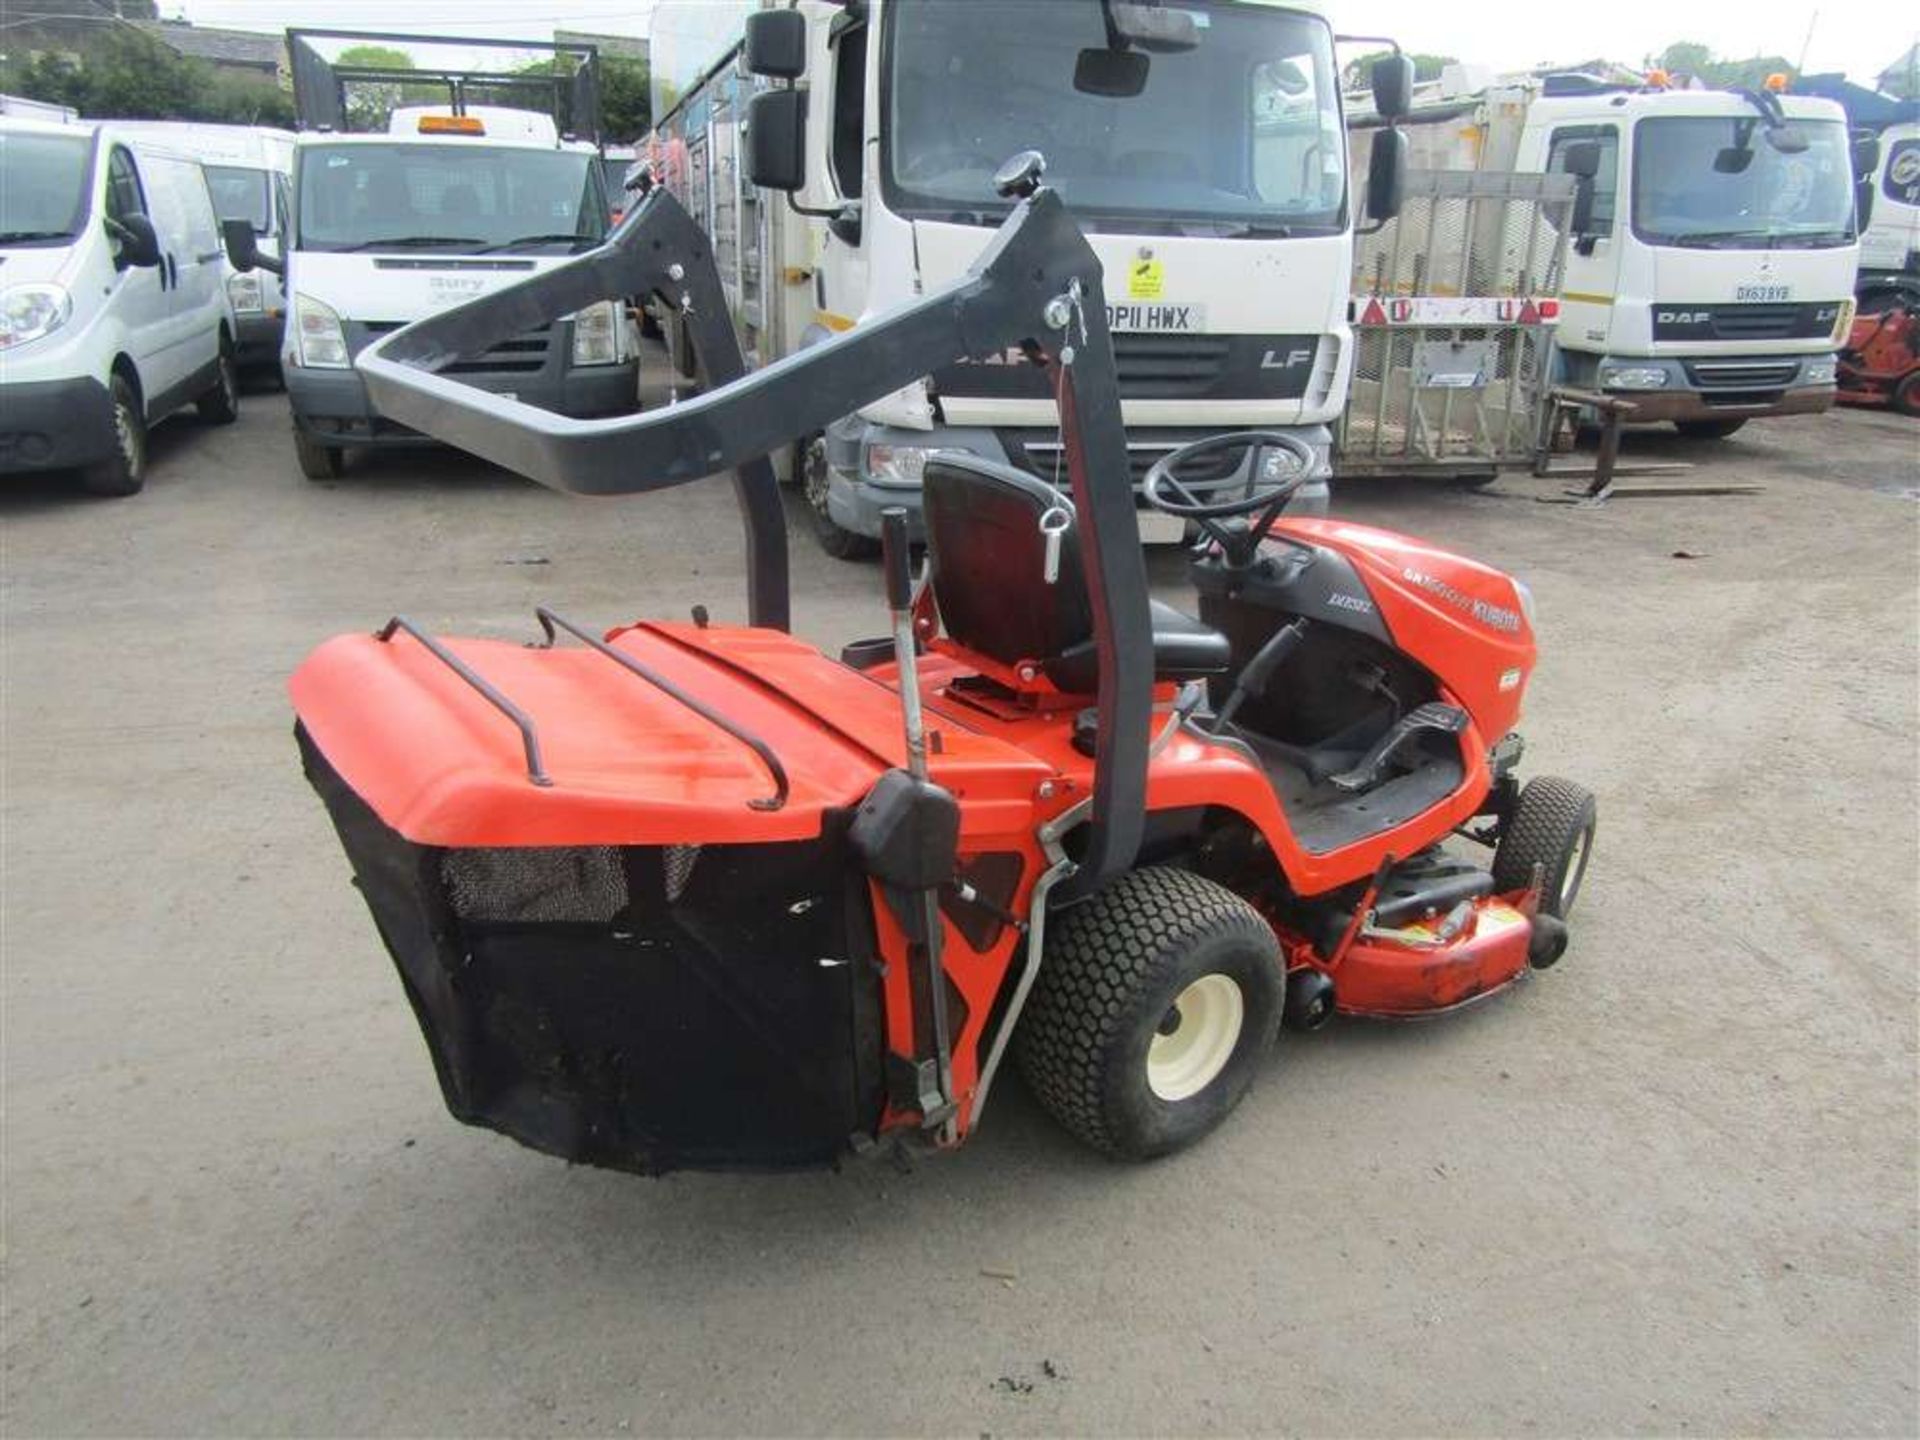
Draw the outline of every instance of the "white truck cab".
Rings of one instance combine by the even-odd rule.
[[[610,216],[596,142],[561,127],[554,115],[512,105],[468,103],[467,88],[543,87],[551,102],[567,77],[433,70],[431,82],[409,78],[415,71],[374,72],[328,61],[320,47],[350,45],[361,37],[348,32],[289,31],[300,124],[292,165],[293,225],[283,273],[290,313],[280,362],[294,417],[296,454],[303,473],[314,480],[340,475],[350,447],[419,446],[428,439],[379,415],[352,363],[371,340],[437,310],[553,267],[605,239]],[[623,306],[605,301],[453,366],[464,380],[568,416],[589,417],[630,412],[638,404],[637,343]],[[353,131],[357,113],[349,87],[364,81],[410,99],[382,110],[375,130]],[[593,48],[513,42],[449,42],[421,36],[418,45],[504,45],[516,50],[581,53],[582,74],[592,74]],[[597,135],[597,101],[589,83],[574,108],[581,134]],[[430,82],[447,87],[446,104],[415,104],[408,91]],[[378,36],[388,46],[406,37]]]
[[[775,360],[961,276],[991,243],[1012,202],[995,192],[994,174],[1011,156],[1033,149],[1104,264],[1104,288],[1136,481],[1159,456],[1200,437],[1255,427],[1286,432],[1312,449],[1314,480],[1330,474],[1331,426],[1343,407],[1354,356],[1347,310],[1355,212],[1362,202],[1349,178],[1332,27],[1313,6],[1257,0],[1189,0],[1164,8],[1093,0],[899,0],[798,0],[752,16],[745,37],[659,117],[648,149],[667,186],[712,234],[751,364]],[[1061,462],[1056,412],[1044,373],[1015,354],[947,367],[829,427],[798,461],[817,535],[835,555],[870,551],[886,507],[918,511],[922,467],[936,449],[962,449],[1050,477]],[[795,186],[743,185],[752,157],[783,149],[798,161]],[[756,69],[755,27],[792,14],[780,69]],[[1193,483],[1231,485],[1245,455],[1226,453]],[[1179,524],[1143,511],[1144,539],[1177,539]],[[1135,43],[1113,26],[1171,26]],[[1267,465],[1298,466],[1296,456],[1271,448]]]
[[[86,488],[99,495],[129,496],[145,483],[147,428],[190,403],[215,424],[230,422],[238,413],[236,326],[225,283],[226,264],[212,200],[199,162],[119,127],[0,119],[0,474],[78,467]]]
[[[1596,166],[1591,222],[1574,240],[1567,261],[1558,338],[1564,380],[1634,401],[1633,423],[1672,421],[1686,434],[1729,435],[1752,417],[1826,410],[1834,399],[1835,354],[1851,326],[1857,248],[1851,142],[1843,111],[1832,101],[1788,95],[1655,88],[1558,94],[1552,85],[1527,107],[1514,169],[1565,170],[1584,141]]]
[[[1862,306],[1873,304],[1882,297],[1900,293],[1920,299],[1920,123],[1906,122],[1886,127],[1879,134],[1880,158],[1867,205],[1869,218],[1861,235],[1859,293]]]

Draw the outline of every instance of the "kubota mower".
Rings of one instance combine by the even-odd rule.
[[[301,747],[416,1012],[452,1113],[573,1161],[635,1170],[824,1164],[896,1137],[950,1147],[975,1130],[1001,1059],[1012,1052],[1044,1106],[1081,1139],[1115,1156],[1151,1157],[1195,1141],[1234,1108],[1283,1019],[1310,1028],[1334,1014],[1419,1017],[1477,1000],[1558,959],[1594,832],[1593,798],[1564,779],[1518,784],[1515,723],[1535,657],[1528,591],[1501,573],[1382,529],[1284,515],[1291,485],[1227,494],[1180,478],[1185,463],[1221,447],[1295,446],[1283,434],[1224,435],[1165,458],[1143,485],[1146,502],[1196,525],[1197,618],[1149,599],[1098,262],[1030,154],[1002,171],[1011,214],[967,279],[754,373],[744,375],[705,238],[663,190],[641,202],[606,246],[562,268],[394,332],[359,362],[383,413],[563,489],[600,495],[662,489],[732,466],[747,526],[750,625],[648,618],[601,635],[543,609],[541,643],[433,638],[403,620],[322,645],[292,678]],[[1064,484],[956,452],[926,466],[924,579],[912,585],[903,515],[889,516],[885,572],[894,630],[832,658],[787,634],[785,536],[767,453],[921,375],[1016,346],[1048,372],[1059,402]],[[641,417],[570,420],[459,384],[445,365],[599,298],[656,292],[683,311],[708,372],[701,396]],[[1491,846],[1489,865],[1441,849]]]
[[[1920,291],[1911,288],[1899,294],[1884,294],[1854,319],[1846,346],[1840,352],[1837,365],[1837,399],[1844,404],[1889,407],[1905,415],[1920,416]]]

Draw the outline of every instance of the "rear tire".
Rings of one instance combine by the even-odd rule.
[[[231,424],[239,418],[240,392],[238,368],[230,346],[223,339],[218,356],[216,377],[213,384],[196,402],[197,413],[203,422],[216,425]]]
[[[867,559],[878,553],[878,540],[845,529],[832,518],[829,508],[830,474],[824,437],[815,437],[805,450],[804,495],[813,531],[821,547],[832,557],[849,561]]]
[[[1675,421],[1676,428],[1681,435],[1693,439],[1722,439],[1733,435],[1746,425],[1746,418],[1736,419]]]
[[[1577,783],[1558,777],[1540,776],[1521,789],[1514,811],[1507,818],[1495,853],[1492,870],[1495,892],[1521,891],[1531,886],[1536,865],[1542,869],[1541,911],[1564,920],[1574,904],[1583,880],[1597,826],[1597,801],[1591,792]]]
[[[123,375],[116,373],[110,379],[109,389],[114,431],[114,450],[108,457],[81,471],[81,484],[88,493],[101,497],[120,498],[136,494],[143,488],[147,457],[147,432],[142,404],[134,385]]]
[[[340,478],[345,468],[345,453],[342,447],[324,445],[302,429],[295,428],[296,457],[302,474],[310,481],[323,481]]]
[[[1148,867],[1122,876],[1093,898],[1062,913],[1049,929],[1041,971],[1015,1037],[1016,1060],[1034,1094],[1061,1125],[1093,1148],[1117,1158],[1147,1159],[1182,1149],[1214,1130],[1239,1103],[1277,1033],[1284,1003],[1284,964],[1276,937],[1258,911],[1231,891],[1186,870]]]
[[[1904,415],[1912,417],[1920,417],[1920,371],[1916,371],[1905,376],[1895,389],[1890,402],[1893,409]]]

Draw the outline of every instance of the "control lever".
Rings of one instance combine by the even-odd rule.
[[[1273,673],[1303,640],[1308,622],[1303,618],[1297,618],[1276,631],[1242,669],[1228,698],[1214,721],[1213,733],[1222,734],[1247,697],[1263,691]]]
[[[1459,734],[1465,728],[1468,718],[1465,711],[1442,702],[1427,702],[1404,715],[1382,736],[1353,768],[1328,776],[1328,783],[1347,793],[1358,793],[1375,785],[1388,764],[1402,747],[1421,731],[1435,731],[1448,734]]]
[[[928,781],[925,725],[917,674],[917,652],[912,619],[912,586],[906,510],[891,506],[882,512],[882,564],[892,625],[899,693],[902,701],[908,772],[916,782]],[[912,945],[925,970],[929,1023],[933,1043],[936,1092],[920,1097],[923,1122],[930,1128],[939,1126],[943,1141],[956,1139],[945,977],[941,961],[942,922],[938,888],[926,888],[917,895],[924,941]]]

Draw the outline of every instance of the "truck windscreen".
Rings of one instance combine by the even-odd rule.
[[[1254,4],[1206,3],[1180,7],[1193,19],[1191,48],[1141,55],[1147,71],[1137,94],[1096,94],[1075,86],[1083,52],[1111,48],[1101,0],[918,0],[888,7],[882,94],[881,160],[889,207],[915,217],[993,224],[1006,208],[991,186],[996,167],[1020,150],[1039,149],[1048,161],[1047,180],[1089,228],[1164,229],[1192,233],[1334,233],[1344,224],[1347,149],[1338,108],[1330,30],[1310,14]]]
[[[257,234],[267,234],[272,228],[270,177],[265,170],[246,167],[208,164],[204,169],[216,214],[223,220],[245,220]]]
[[[298,248],[309,251],[371,250],[391,246],[430,252],[512,250],[528,253],[566,253],[604,238],[609,220],[593,156],[585,152],[446,143],[348,143],[302,147],[296,167]]]
[[[76,234],[85,216],[92,136],[84,132],[72,136],[0,131],[0,245],[58,244]]]
[[[1853,243],[1854,190],[1848,134],[1840,121],[1788,122],[1809,142],[1801,154],[1780,153],[1749,117],[1665,117],[1642,120],[1635,128],[1632,184],[1634,233],[1647,244],[1693,248],[1819,248]]]

